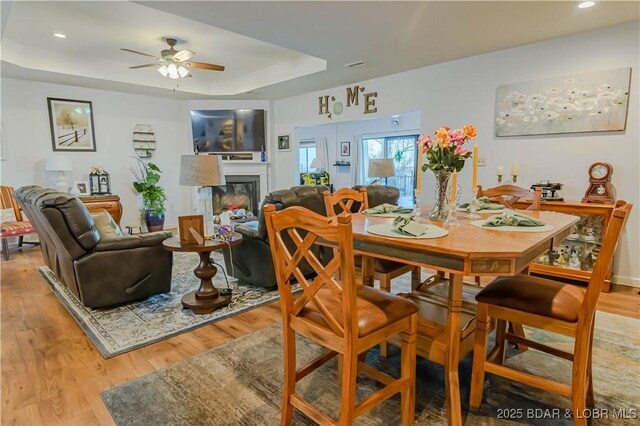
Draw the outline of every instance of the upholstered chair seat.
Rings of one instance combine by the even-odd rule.
[[[585,291],[581,288],[568,284],[543,278],[525,275],[517,275],[519,276],[498,278],[481,290],[476,296],[476,300],[480,302],[566,321],[571,322],[577,322],[580,309],[583,302]]]
[[[389,325],[418,312],[418,305],[405,298],[364,286],[358,286],[356,304],[358,321],[358,336],[362,338]],[[324,287],[318,291],[317,296],[323,305],[327,307],[328,312],[338,323],[342,324],[343,308],[341,300],[331,289]],[[301,311],[300,316],[309,320],[325,328],[329,331],[330,327],[325,320],[319,308],[314,302],[310,301]]]

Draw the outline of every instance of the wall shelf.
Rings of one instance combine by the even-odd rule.
[[[351,166],[351,163],[334,163],[333,166],[338,167],[347,167]]]

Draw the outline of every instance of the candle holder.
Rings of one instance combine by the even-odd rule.
[[[469,214],[465,216],[466,218],[471,219],[478,219],[482,217],[478,214],[477,215],[478,207],[477,196],[478,192],[478,188],[476,187],[473,191],[473,196],[472,200],[468,206]]]
[[[447,217],[445,221],[445,225],[454,227],[459,225],[456,213],[456,205],[452,203],[450,206]]]
[[[517,183],[518,175],[514,174],[513,173],[512,178],[513,183]]]

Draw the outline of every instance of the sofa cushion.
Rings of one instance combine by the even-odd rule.
[[[583,289],[572,285],[538,277],[523,275],[512,277],[503,277],[495,280],[480,291],[475,297],[478,302],[490,304],[521,311],[571,322],[577,322],[585,293]]]

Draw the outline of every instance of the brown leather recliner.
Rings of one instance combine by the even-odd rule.
[[[170,292],[172,265],[172,254],[162,248],[162,241],[171,237],[171,233],[161,231],[137,236],[128,235],[116,236],[99,228],[82,202],[77,197],[36,186],[26,186],[15,191],[14,196],[35,227],[39,235],[43,257],[46,263],[58,277],[85,306],[93,308],[109,306],[146,298],[152,295]]]
[[[224,251],[225,263],[227,272],[241,281],[251,284],[269,288],[277,285],[263,209],[266,204],[274,204],[278,211],[289,207],[302,206],[326,217],[326,212],[322,193],[329,189],[325,186],[306,186],[296,186],[289,189],[273,191],[264,198],[260,212],[257,228],[248,226],[244,224],[235,227],[235,231],[243,235],[242,243],[231,248],[231,256],[228,249]],[[325,262],[332,252],[324,247],[314,246],[312,249],[321,262]],[[311,268],[303,262],[301,269],[303,273],[312,272]]]

